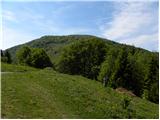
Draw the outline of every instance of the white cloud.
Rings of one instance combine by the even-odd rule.
[[[159,36],[158,38],[158,33],[153,33],[155,34],[144,35],[140,35],[133,38],[127,39],[120,41],[122,43],[127,43],[131,45],[133,45],[139,47],[140,47],[151,50],[158,51],[158,40]]]
[[[134,42],[133,43],[133,44],[138,45],[138,46],[149,41],[152,42],[153,42],[157,41],[158,35],[159,34],[152,34],[150,35],[144,35],[138,36],[135,40],[131,39],[129,40]]]
[[[117,7],[113,17],[113,21],[110,23],[108,24],[111,26],[110,28],[105,30],[104,32],[104,36],[114,39],[120,38],[122,37],[126,37],[136,32],[140,29],[146,25],[150,24],[153,18],[152,19],[150,12],[149,14],[147,10],[148,8],[148,4],[144,3],[135,3],[131,2],[129,3],[114,3],[116,4],[115,6]],[[118,4],[120,5],[117,5]]]
[[[103,36],[109,39],[116,40],[116,41],[128,44],[133,44],[142,48],[143,44],[150,43],[150,41],[154,42],[154,41],[158,41],[158,35],[157,37],[158,31],[158,9],[156,12],[152,7],[153,2],[115,2],[115,11],[113,15],[113,21],[102,26],[100,27],[103,28]]]

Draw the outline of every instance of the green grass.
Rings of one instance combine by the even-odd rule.
[[[23,71],[24,67],[28,72],[17,72],[5,74],[2,74],[1,84],[2,86],[2,102],[1,107],[2,118],[131,118],[158,118],[159,114],[158,113],[158,105],[142,99],[135,97],[131,98],[131,102],[128,107],[129,110],[122,108],[122,102],[125,96],[125,95],[118,93],[114,90],[110,88],[104,88],[99,82],[85,78],[80,76],[76,76],[61,74],[51,70],[41,70],[28,67],[18,66],[14,65],[2,64],[2,70],[5,71],[9,70],[10,71]]]
[[[15,65],[11,64],[1,63],[1,72],[21,72],[32,71],[39,70],[37,69],[32,67],[26,66]]]

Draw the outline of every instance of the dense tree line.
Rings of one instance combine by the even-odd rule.
[[[135,50],[134,47],[130,48],[123,47],[121,48],[115,49],[113,48],[108,51],[106,57],[105,61],[101,64],[101,68],[99,74],[98,79],[102,81],[104,79],[103,78],[107,77],[107,85],[113,87],[113,88],[122,87],[132,91],[136,95],[144,98],[156,103],[158,103],[159,99],[159,75],[158,71],[159,66],[158,61],[158,54],[152,53],[148,54],[141,53],[141,51]]]
[[[44,49],[38,48],[33,48],[26,46],[23,47],[17,51],[17,56],[16,54],[18,62],[18,63],[22,65],[26,65],[38,68],[53,67],[53,65],[49,58]]]
[[[154,53],[137,49],[133,46],[127,47],[125,45],[118,47],[120,46],[109,46],[111,47],[106,46],[104,41],[103,40],[93,39],[89,39],[84,41],[79,41],[71,44],[64,48],[61,54],[57,68],[60,72],[71,74],[75,74],[82,75],[89,78],[98,80],[102,82],[104,78],[107,78],[107,86],[109,86],[115,88],[122,87],[132,91],[135,94],[140,97],[142,97],[156,103],[158,103],[159,99],[159,91],[158,93],[159,87],[159,76],[158,70],[159,66],[158,61],[158,53]]]

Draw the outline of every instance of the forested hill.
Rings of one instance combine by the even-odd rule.
[[[57,58],[57,56],[63,47],[70,43],[77,41],[82,41],[84,40],[96,38],[97,39],[102,39],[94,36],[86,35],[70,35],[66,36],[43,36],[37,39],[31,41],[24,44],[23,44],[16,46],[13,47],[8,49],[8,50],[10,53],[13,61],[15,62],[16,57],[15,59],[16,52],[19,48],[26,45],[31,47],[38,48],[44,48],[45,50],[48,54],[52,60],[53,62],[55,58],[55,55]],[[112,41],[105,39],[104,39],[108,45],[117,45],[119,44]]]
[[[26,45],[31,47],[38,48],[44,48],[45,50],[48,54],[53,62],[55,62],[55,59],[60,52],[63,47],[70,43],[77,41],[81,41],[85,40],[83,41],[90,39],[97,39],[102,40],[106,42],[107,46],[118,48],[124,46],[125,46],[129,48],[133,48],[133,46],[126,45],[122,44],[106,39],[100,38],[95,36],[87,35],[69,35],[65,36],[43,36],[37,39],[31,41],[24,44],[19,45],[12,47],[8,49],[7,49],[11,55],[13,62],[17,61],[16,60],[16,51],[21,47]],[[149,53],[150,52],[144,49],[138,48],[137,49],[136,47],[137,51],[145,52]]]

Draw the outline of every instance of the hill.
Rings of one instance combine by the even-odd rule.
[[[2,118],[147,118],[149,119],[154,118],[158,118],[158,105],[138,97],[133,97],[123,94],[119,93],[112,89],[107,87],[103,87],[101,83],[81,76],[73,75],[61,74],[49,68],[43,69],[37,69],[25,66],[21,66],[2,63],[2,77],[1,81],[2,89],[2,97],[1,108]]]
[[[95,36],[87,35],[70,35],[66,36],[43,36],[37,39],[31,41],[24,44],[19,45],[12,47],[8,49],[7,49],[11,55],[12,60],[15,62],[16,62],[16,51],[21,47],[26,45],[34,48],[41,48],[45,49],[46,53],[47,52],[53,63],[55,63],[57,58],[61,51],[63,47],[64,47],[69,44],[77,41],[81,41],[95,38],[96,39],[105,41],[108,47],[119,47],[126,46],[130,48],[131,46],[118,43],[115,42],[107,39],[100,38]],[[137,50],[149,53],[149,51],[139,48],[137,48]]]

